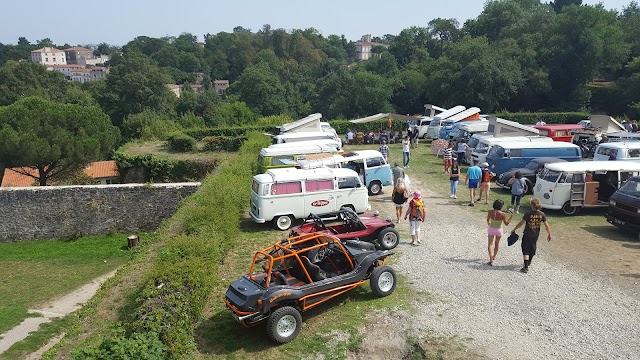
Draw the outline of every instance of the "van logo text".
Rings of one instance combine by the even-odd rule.
[[[313,202],[312,201],[311,206],[317,207],[320,207],[328,205],[330,202],[327,200],[317,200]]]

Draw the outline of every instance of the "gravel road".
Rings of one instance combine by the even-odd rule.
[[[469,194],[461,187],[458,201],[439,196],[415,182],[413,188],[420,188],[426,201],[428,218],[423,228],[422,247],[414,247],[408,244],[408,225],[404,221],[398,225],[403,241],[397,249],[400,255],[394,267],[401,273],[406,275],[411,285],[417,289],[432,294],[428,301],[420,302],[412,321],[414,329],[431,329],[440,335],[455,335],[470,339],[469,348],[475,349],[493,359],[640,359],[640,304],[637,298],[603,279],[596,279],[572,269],[571,265],[548,260],[553,256],[546,245],[546,233],[542,230],[537,252],[528,274],[521,274],[522,260],[519,243],[512,247],[506,247],[506,236],[502,240],[497,260],[493,267],[487,266],[486,237],[486,223],[480,214],[469,212],[462,199]],[[515,220],[505,231],[515,225]]]

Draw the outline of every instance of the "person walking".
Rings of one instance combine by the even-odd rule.
[[[458,142],[458,145],[456,150],[458,158],[458,164],[462,164],[467,162],[466,159],[466,150],[470,147],[462,140]]]
[[[443,150],[443,154],[444,172],[445,174],[449,174],[449,169],[452,165],[453,153],[454,152],[452,143],[449,143],[447,147]]]
[[[403,139],[402,143],[403,151],[403,162],[404,168],[409,168],[410,154],[411,141],[409,136],[407,136]]]
[[[452,163],[449,174],[450,175],[451,193],[450,198],[458,199],[457,198],[457,187],[459,180],[460,170],[458,166],[457,160],[454,158],[452,161]]]
[[[524,265],[520,270],[521,272],[526,273],[528,272],[533,257],[536,255],[537,243],[540,233],[540,228],[543,223],[547,234],[547,241],[551,241],[551,231],[545,213],[541,211],[542,206],[539,199],[531,199],[531,210],[524,214],[523,218],[514,228],[511,233],[515,233],[518,229],[524,225],[524,229],[521,243]]]
[[[524,190],[525,182],[520,171],[516,171],[515,175],[507,182],[511,187],[511,209],[517,214],[519,214],[519,211],[521,200],[524,194]]]
[[[486,220],[488,227],[487,233],[488,235],[488,243],[487,247],[489,258],[487,265],[492,266],[495,260],[499,250],[499,243],[503,234],[503,225],[509,225],[514,216],[512,211],[510,211],[510,215],[507,219],[507,215],[501,211],[504,205],[503,200],[495,200],[493,204],[493,210],[489,210]]]
[[[379,151],[382,155],[386,162],[388,162],[389,148],[385,140],[382,140],[381,146],[379,147]]]
[[[404,170],[400,167],[398,163],[396,162],[391,170],[392,170],[393,180],[393,184],[397,184],[398,180],[398,179],[402,178],[404,181],[404,177],[405,175]]]
[[[488,204],[489,195],[491,184],[491,179],[496,175],[488,169],[489,164],[485,162],[481,166],[481,173],[479,189],[479,195],[477,201],[481,201],[483,193],[485,194],[485,204]]]
[[[425,220],[425,212],[424,205],[422,200],[420,191],[416,191],[413,195],[413,199],[409,203],[408,208],[404,216],[404,219],[407,220],[408,215],[410,218],[410,227],[409,229],[412,241],[411,240],[411,245],[421,245],[420,235],[421,225]]]
[[[395,210],[397,219],[396,223],[399,223],[400,219],[402,216],[403,205],[407,202],[409,194],[408,195],[408,190],[405,185],[403,178],[399,178],[396,183],[391,196],[393,202],[395,206]]]
[[[469,189],[469,193],[470,201],[469,206],[475,206],[474,199],[475,201],[475,189],[478,188],[480,177],[482,173],[480,167],[476,164],[468,168],[466,174],[465,181],[465,185],[467,185]]]

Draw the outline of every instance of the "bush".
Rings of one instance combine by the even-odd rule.
[[[547,113],[516,113],[502,112],[495,114],[495,116],[508,120],[517,122],[521,124],[534,124],[540,120],[541,120],[548,124],[577,124],[580,120],[587,119],[590,114],[581,112],[569,112]]]
[[[92,359],[97,360],[115,360],[130,359],[153,360],[161,360],[166,358],[169,348],[160,341],[158,334],[153,332],[139,333],[135,333],[128,337],[125,336],[124,329],[117,329],[113,337],[109,339],[105,339],[97,348],[85,348],[75,351],[71,359],[78,360]]]
[[[181,132],[176,132],[170,134],[167,139],[167,144],[168,142],[169,147],[172,151],[181,152],[189,152],[193,150],[195,145],[195,139],[192,137]]]
[[[115,152],[113,157],[116,162],[121,177],[126,180],[130,172],[136,172],[136,170],[142,169],[142,179],[132,179],[128,181],[136,182],[176,182],[191,181],[203,179],[206,175],[214,170],[218,164],[217,160],[171,160],[160,156],[149,154],[128,154],[126,149],[121,149]]]
[[[249,132],[254,131],[275,133],[275,127],[271,125],[251,125],[249,126],[240,126],[226,127],[206,128],[185,130],[184,133],[192,137],[198,141],[202,140],[206,137],[213,136],[229,136],[233,137],[238,136],[245,136]]]
[[[333,120],[329,121],[330,125],[336,130],[337,134],[346,134],[347,130],[349,129],[366,132],[385,131],[389,130],[388,125],[388,121],[386,118],[364,123],[356,124],[351,122],[347,120]],[[405,122],[402,120],[392,119],[392,129],[396,131],[405,129]]]
[[[238,150],[242,144],[247,138],[243,136],[237,136],[233,137],[227,136],[211,136],[203,138],[203,142],[205,143],[203,149],[205,151],[221,151],[234,152]]]
[[[169,115],[160,114],[150,110],[146,110],[141,113],[130,115],[123,121],[122,128],[123,137],[126,139],[136,139],[140,138],[149,140],[154,139],[158,139],[162,140],[166,139],[166,135],[170,133],[182,130],[182,126],[170,119]]]

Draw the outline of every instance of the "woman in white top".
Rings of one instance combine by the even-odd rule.
[[[403,139],[402,143],[403,151],[403,162],[404,168],[405,168],[409,167],[410,155],[410,149],[411,141],[409,136],[407,136]]]

